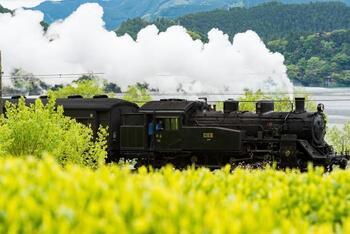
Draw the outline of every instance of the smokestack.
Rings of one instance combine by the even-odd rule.
[[[274,102],[270,100],[261,100],[256,102],[256,113],[259,114],[263,114],[269,112],[274,111]]]
[[[232,99],[227,99],[229,100],[224,101],[224,107],[223,107],[225,115],[226,114],[228,114],[232,112],[240,110],[239,109],[239,102]]]
[[[295,111],[296,113],[300,113],[305,112],[305,99],[306,98],[302,97],[297,98],[296,96],[295,101]]]

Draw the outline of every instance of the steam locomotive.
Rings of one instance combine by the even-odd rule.
[[[239,101],[231,100],[224,101],[223,111],[218,111],[205,101],[190,101],[182,99],[162,99],[158,101],[150,101],[139,107],[134,103],[101,95],[86,99],[76,95],[63,99],[56,99],[57,105],[63,106],[65,115],[69,116],[84,124],[90,125],[96,134],[100,125],[108,127],[108,161],[117,161],[121,158],[137,160],[137,165],[151,165],[156,168],[169,163],[180,168],[193,164],[213,168],[218,168],[227,164],[236,165],[244,164],[253,165],[259,165],[263,163],[276,163],[278,167],[283,168],[287,167],[305,169],[310,161],[314,165],[323,166],[330,171],[335,164],[345,169],[349,157],[345,155],[337,155],[331,146],[325,142],[326,122],[323,104],[318,104],[316,112],[305,111],[305,98],[295,98],[295,109],[288,112],[274,112],[274,102],[268,100],[256,101],[256,112],[239,111]],[[33,103],[35,99],[26,99],[27,103]],[[44,104],[47,100],[44,96],[42,100]]]

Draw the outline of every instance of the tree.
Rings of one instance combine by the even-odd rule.
[[[342,152],[346,151],[350,152],[350,122],[346,122],[348,123],[345,123],[342,129],[337,128],[339,127],[334,126],[334,127],[327,131],[327,139],[337,152]]]
[[[104,82],[104,88],[103,88],[105,93],[120,93],[122,92],[120,87],[116,84],[111,82],[106,82],[108,81]]]
[[[325,76],[326,74],[326,62],[321,59],[318,57],[312,57],[307,61],[305,71],[305,76],[306,77],[302,78],[308,80],[308,82],[320,83]]]
[[[300,78],[300,69],[297,65],[291,64],[287,66],[287,72],[289,79],[294,80],[299,80]]]
[[[90,98],[96,95],[107,94],[112,97],[117,93],[121,93],[121,88],[116,84],[100,78],[92,74],[87,74],[89,75],[84,75],[80,77],[67,86],[57,86],[49,91],[48,94],[57,98],[65,98],[71,95],[80,95],[87,98]]]
[[[335,63],[339,66],[344,69],[350,68],[350,56],[344,53],[342,53],[340,52],[333,56],[334,57],[330,60]]]
[[[187,33],[190,35],[193,40],[199,40],[203,41],[205,40],[200,33],[189,30],[187,30]]]
[[[97,81],[93,80],[84,80],[77,82],[73,82],[73,83],[61,88],[59,88],[56,90],[49,90],[47,94],[51,97],[60,98],[66,98],[71,95],[80,95],[86,98],[90,98],[96,95],[100,95],[105,93],[103,89],[98,83]]]
[[[152,99],[146,88],[143,87],[139,85],[135,85],[133,86],[129,86],[128,89],[124,95],[123,98],[125,100],[136,103],[141,106],[142,105],[146,102],[151,101]]]
[[[41,158],[46,154],[53,156],[62,165],[66,165],[72,163],[83,165],[95,168],[103,164],[107,155],[106,150],[107,145],[106,138],[107,134],[106,129],[100,128],[97,139],[93,142],[93,133],[91,128],[79,123],[72,119],[63,115],[63,107],[55,107],[55,99],[49,99],[49,102],[44,106],[40,99],[30,106],[25,105],[25,101],[22,97],[16,105],[9,102],[6,103],[6,117],[2,116],[0,119],[0,156],[16,156],[20,157],[29,155]]]

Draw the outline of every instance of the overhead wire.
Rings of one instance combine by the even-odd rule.
[[[296,91],[291,93],[289,92],[275,91],[277,92],[265,92],[264,91],[262,95],[266,96],[290,95],[298,96],[298,95],[314,97],[316,96],[320,96],[324,97],[327,96],[334,97],[331,99],[311,99],[306,101],[325,101],[329,102],[350,101],[350,98],[338,99],[334,99],[336,97],[348,97],[350,96],[347,90],[343,90],[335,89],[336,90],[308,91]],[[182,92],[168,93],[150,92],[151,96],[159,97],[166,96],[177,96],[179,95],[192,97],[190,96],[242,96],[246,94],[245,92],[228,92],[202,92],[192,93]],[[80,76],[87,75],[104,75],[104,72],[89,72],[85,73],[62,73],[40,74],[28,74],[28,76],[45,80],[48,79],[76,79]],[[19,75],[3,74],[2,78],[5,80],[10,80],[17,77],[23,77],[23,75]],[[240,74],[250,75],[257,74],[270,74],[272,73],[241,73]],[[290,100],[273,100],[276,102],[290,102]],[[221,102],[224,100],[207,100],[210,102]],[[256,102],[254,101],[239,101],[242,102]],[[163,75],[161,74],[157,76],[171,76],[169,75]],[[128,92],[121,92],[120,95],[127,93]],[[143,100],[139,102],[144,102]],[[273,73],[274,74],[278,73]]]
[[[350,102],[350,98],[348,99],[332,99],[334,100],[328,99],[317,99],[305,100],[305,102],[326,102],[324,101],[331,102],[341,102],[345,101],[346,102]],[[264,101],[270,101],[283,103],[283,102],[287,103],[291,103],[291,100],[261,100]],[[218,103],[223,102],[226,100],[207,100],[208,103]],[[254,101],[249,101],[241,100],[237,100],[238,102],[243,103],[255,103],[259,101],[260,100]],[[137,100],[135,101],[132,102],[141,103],[147,102],[150,100]],[[157,101],[159,100],[154,100]]]
[[[4,74],[1,76],[4,77],[8,78],[15,77],[19,77],[30,76],[35,78],[38,77],[45,77],[64,78],[67,76],[74,76],[91,75],[102,75],[105,73],[101,72],[88,72],[84,73],[58,73],[40,74],[33,74],[29,73],[24,75],[20,75]]]

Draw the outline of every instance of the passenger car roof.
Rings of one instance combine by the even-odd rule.
[[[168,113],[183,113],[188,111],[192,108],[196,106],[202,107],[204,103],[197,101],[190,101],[179,99],[162,99],[164,100],[156,101],[151,101],[144,104],[139,110],[139,112],[144,113]]]
[[[104,110],[108,110],[115,107],[120,106],[128,106],[139,107],[135,104],[121,99],[113,98],[74,98],[70,99],[66,98],[59,98],[61,99],[56,99],[56,105],[60,105],[64,107],[63,108],[67,110],[72,109],[85,109]],[[26,104],[30,104],[35,102],[36,99],[26,99]],[[8,99],[5,101],[9,101],[13,103],[17,103],[19,99]],[[41,99],[41,100],[45,105],[48,101],[48,99]]]

